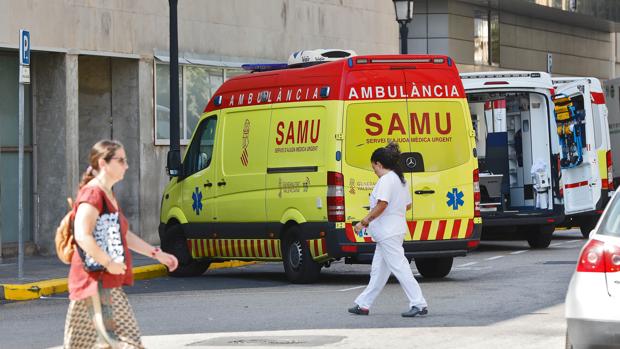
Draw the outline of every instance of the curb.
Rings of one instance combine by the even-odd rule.
[[[24,284],[4,284],[0,285],[0,299],[19,301],[38,299],[43,296],[49,296],[55,294],[67,292],[68,288],[67,278],[53,279]],[[132,268],[134,280],[143,280],[166,276],[168,272],[165,266],[161,264],[155,264],[137,267]],[[227,261],[228,262],[212,263],[209,269],[218,269],[238,267],[255,264],[257,262]]]

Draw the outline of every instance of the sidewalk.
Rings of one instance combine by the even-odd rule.
[[[55,256],[46,257],[36,256],[29,256],[24,258],[23,271],[24,277],[19,280],[17,258],[5,258],[0,261],[0,300],[29,300],[60,293],[68,292],[67,279],[69,266],[64,264]],[[164,265],[155,263],[153,259],[132,252],[134,280],[139,280],[155,278],[167,275],[167,270]],[[212,263],[210,269],[225,268],[251,264],[247,262],[232,261],[220,263]]]

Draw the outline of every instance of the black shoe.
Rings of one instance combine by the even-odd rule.
[[[362,315],[369,315],[369,309],[363,308],[362,309],[359,305],[355,305],[354,307],[348,309],[348,312],[353,314]]]
[[[421,309],[415,306],[414,305],[411,309],[406,312],[401,313],[401,316],[404,317],[414,317],[420,315],[420,316],[425,315],[428,313],[427,307],[425,307]]]

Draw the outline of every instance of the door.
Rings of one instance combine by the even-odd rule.
[[[405,91],[404,76],[402,70],[369,70],[351,71],[347,76],[347,87],[352,91],[364,91],[376,86],[384,88],[388,91],[381,99],[378,95],[375,99],[344,101],[344,152],[342,170],[345,180],[345,209],[347,222],[355,223],[367,215],[369,211],[369,197],[378,179],[371,166],[371,155],[377,148],[386,146],[388,141],[395,141],[399,146],[401,153],[409,154],[410,150],[408,135],[409,125],[405,96],[398,96],[394,91]],[[357,242],[371,242],[370,233],[352,234],[352,229],[349,238]],[[405,173],[405,179],[411,184],[411,173]],[[411,211],[408,212],[407,220],[412,221]]]
[[[572,214],[590,211],[595,209],[594,191],[600,184],[598,173],[598,161],[595,150],[591,100],[590,99],[590,88],[586,79],[558,86],[554,99],[556,114],[557,131],[561,147],[560,157],[561,171],[561,187],[564,193],[564,205],[566,214]]]
[[[218,234],[224,237],[227,231],[242,233],[249,238],[245,233],[258,234],[264,233],[266,228],[265,187],[267,160],[268,127],[271,111],[268,105],[257,109],[236,111],[232,110],[224,110],[220,116],[219,145],[216,158],[217,166],[215,188],[217,194],[216,201],[216,215],[219,228]]]
[[[407,160],[414,166],[405,166],[412,174],[412,187],[414,231],[413,239],[431,240],[464,238],[468,231],[471,220],[474,216],[473,175],[474,168],[472,161],[475,135],[471,125],[471,118],[465,97],[459,82],[451,75],[451,71],[436,70],[431,74],[413,70],[404,71],[407,85],[411,86],[412,92],[407,100],[407,111],[410,122],[409,136],[411,149]],[[444,98],[453,95],[452,91],[461,91],[453,98]]]
[[[187,236],[198,237],[205,237],[212,232],[211,226],[215,218],[215,207],[213,200],[216,192],[215,175],[215,162],[213,158],[215,151],[215,139],[217,127],[217,116],[211,116],[201,121],[198,126],[190,144],[183,162],[183,173],[184,177],[181,182],[182,188],[182,208],[188,220],[189,228],[186,232]]]

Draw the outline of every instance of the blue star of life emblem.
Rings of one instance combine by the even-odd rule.
[[[192,194],[192,197],[193,201],[192,208],[196,213],[198,216],[200,213],[201,208],[202,210],[202,205],[201,201],[202,197],[202,193],[199,190],[197,186]]]
[[[456,188],[453,188],[451,192],[448,192],[446,196],[447,196],[448,200],[446,203],[449,207],[451,206],[453,210],[458,210],[459,206],[463,206],[465,202],[461,199],[464,197],[464,193]]]

